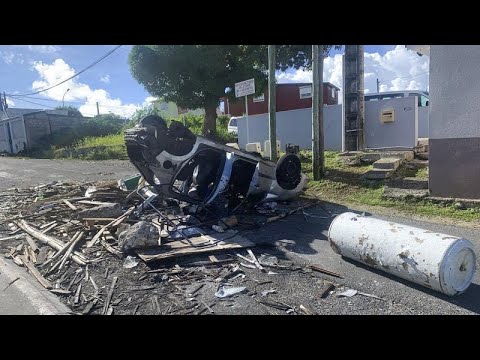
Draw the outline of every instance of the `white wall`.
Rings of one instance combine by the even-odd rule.
[[[287,111],[277,112],[276,116],[277,128],[277,138],[280,142],[283,151],[287,143],[292,143],[300,146],[301,149],[311,149],[312,145],[312,113],[311,108],[300,109]],[[325,150],[342,151],[342,105],[324,106],[324,126]],[[263,150],[264,142],[269,139],[268,120],[268,113],[259,115],[249,116],[248,121],[249,135],[248,142],[260,142]],[[240,149],[244,149],[247,142],[247,126],[245,117],[237,118],[238,130],[238,141]]]
[[[480,46],[460,45],[431,45],[430,74],[430,123],[429,127],[430,139],[463,138],[480,137],[480,72],[479,68],[480,58]]]
[[[413,148],[417,145],[418,135],[418,99],[415,95],[409,97],[375,101],[369,101],[365,102],[365,142],[366,148],[398,147]],[[380,118],[381,110],[394,109],[394,121],[390,123],[381,123]]]
[[[365,102],[365,143],[367,148],[394,147],[414,148],[417,144],[418,136],[418,110],[417,97],[409,97]],[[282,151],[287,143],[299,145],[301,149],[312,149],[312,115],[311,108],[277,112],[277,138],[281,143]],[[342,105],[324,106],[324,120],[325,150],[342,151],[342,144],[343,134]],[[248,142],[260,142],[263,150],[264,141],[268,139],[268,114],[249,116],[249,137]],[[245,118],[238,118],[238,141],[240,148],[244,149],[247,142],[247,128]],[[380,115],[381,109],[393,108],[395,112],[395,123],[380,123]],[[428,129],[422,128],[422,135],[426,130],[428,135]],[[426,107],[427,115],[428,120],[428,107]]]
[[[428,138],[429,136],[429,106],[421,106],[423,107],[418,107],[418,137],[421,138]]]

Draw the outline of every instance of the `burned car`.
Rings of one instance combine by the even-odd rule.
[[[195,204],[207,205],[221,199],[226,201],[229,207],[240,202],[249,202],[256,203],[267,200],[286,200],[297,196],[306,186],[307,178],[301,171],[300,159],[295,154],[289,154],[280,158],[277,164],[256,154],[242,151],[194,134],[180,122],[172,121],[169,127],[164,119],[155,115],[145,116],[134,128],[126,130],[125,139],[128,156],[136,168],[159,195]]]

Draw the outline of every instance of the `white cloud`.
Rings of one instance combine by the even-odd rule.
[[[9,65],[13,63],[13,61],[15,58],[15,54],[12,52],[0,52],[2,58],[5,63]]]
[[[50,98],[61,102],[64,96],[65,102],[74,101],[85,101],[85,103],[79,107],[80,112],[86,116],[94,116],[97,112],[96,102],[98,101],[101,113],[111,112],[126,117],[130,117],[142,105],[136,104],[123,104],[121,100],[117,98],[112,98],[110,94],[104,89],[92,89],[89,85],[78,82],[77,77],[62,84],[44,92],[42,94]],[[53,63],[47,64],[40,61],[33,62],[33,68],[40,74],[40,79],[32,82],[32,90],[39,90],[51,86],[75,74],[75,70],[62,59],[56,59]]]
[[[157,100],[158,100],[158,98],[153,96],[148,96],[144,101],[142,105],[142,106],[146,107],[145,106],[151,105],[151,103]]]
[[[110,84],[110,75],[108,74],[105,75],[100,77],[100,81],[108,84],[109,82]]]
[[[376,92],[376,79],[378,78],[380,82],[380,91],[417,90],[428,90],[429,57],[425,56],[419,57],[416,52],[406,49],[403,45],[398,45],[393,49],[388,51],[383,55],[376,53],[364,53],[364,84],[366,93]],[[325,82],[330,82],[342,89],[342,54],[336,54],[335,56],[326,58],[324,62],[323,76]],[[276,78],[279,83],[306,82],[312,82],[312,72],[301,69],[290,73],[279,73]],[[342,98],[341,91],[339,95],[340,103]]]
[[[25,47],[32,51],[46,54],[47,53],[55,53],[61,50],[61,47],[56,45],[16,45],[14,46],[21,47]]]

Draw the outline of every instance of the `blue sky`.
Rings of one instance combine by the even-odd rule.
[[[26,98],[22,99],[53,107],[61,105],[66,90],[70,89],[65,96],[65,103],[78,107],[86,115],[94,115],[96,111],[96,101],[100,102],[100,112],[112,112],[128,116],[152,99],[149,94],[130,74],[127,57],[132,46],[124,45],[101,62],[74,79],[51,90],[32,96],[39,99]],[[23,94],[55,84],[87,66],[115,47],[114,45],[0,45],[0,91],[10,94]],[[365,58],[366,88],[371,88],[377,77],[381,78],[383,91],[399,87],[412,88],[420,88],[428,86],[428,57],[420,58],[414,53],[396,45],[365,45]],[[324,80],[329,81],[340,87],[341,83],[341,51],[333,50],[324,65]],[[277,76],[279,82],[311,81],[311,73],[301,70],[292,70]],[[9,98],[10,107],[35,108],[44,108],[44,106],[31,104],[16,98]]]

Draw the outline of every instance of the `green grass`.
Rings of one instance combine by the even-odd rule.
[[[362,175],[373,167],[371,165],[349,166],[344,164],[335,152],[325,151],[325,178],[318,181],[312,181],[313,177],[311,161],[311,152],[303,150],[300,154],[302,161],[302,170],[310,179],[307,193],[313,194],[321,199],[345,205],[366,205],[370,206],[395,209],[406,214],[427,216],[444,217],[466,221],[480,221],[480,208],[460,210],[451,205],[436,204],[427,200],[417,200],[413,199],[399,200],[382,199],[384,185],[382,181],[376,182],[362,179]],[[428,178],[428,169],[408,169],[402,168],[398,172],[404,176],[412,176],[422,178]]]
[[[88,137],[77,142],[72,146],[68,148],[53,149],[53,158],[74,158],[86,160],[97,160],[120,159],[128,159],[124,142],[124,133],[116,134],[99,137]]]
[[[121,134],[116,134],[99,137],[88,137],[75,143],[74,148],[85,148],[103,146],[123,146],[125,141],[124,140],[124,133],[119,133]]]

